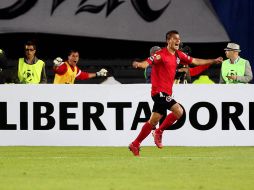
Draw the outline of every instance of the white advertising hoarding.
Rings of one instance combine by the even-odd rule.
[[[144,122],[149,118],[153,103],[150,96],[150,84],[102,85],[103,84],[64,85],[54,85],[50,84],[40,85],[13,85],[2,85],[0,97],[0,145],[30,145],[35,146],[39,145],[60,146],[127,146],[138,134]],[[184,107],[186,111],[186,120],[182,125],[173,130],[165,130],[163,137],[163,144],[170,146],[254,146],[254,103],[253,99],[254,85],[199,85],[183,84],[174,86],[174,99],[181,103]],[[143,145],[154,145],[152,135],[143,141]]]

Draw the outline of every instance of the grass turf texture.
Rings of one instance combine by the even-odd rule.
[[[79,189],[92,190],[164,190],[168,189],[179,190],[240,190],[245,190],[254,189],[253,176],[254,178],[254,147],[165,147],[161,150],[154,147],[142,147],[141,158],[134,157],[127,147],[0,147],[0,190],[7,190],[73,190]]]

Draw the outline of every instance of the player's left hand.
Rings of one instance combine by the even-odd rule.
[[[221,64],[223,62],[223,58],[221,57],[219,57],[214,60],[214,64]]]
[[[100,71],[96,72],[96,76],[99,77],[106,77],[108,73],[109,72],[105,69],[103,67]]]
[[[63,59],[60,57],[58,57],[53,60],[54,66],[58,67],[60,65],[63,63]]]
[[[139,65],[139,62],[135,61],[134,60],[132,64],[133,68],[137,69]]]

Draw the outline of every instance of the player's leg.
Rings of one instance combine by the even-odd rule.
[[[158,129],[159,130],[163,131],[167,128],[171,126],[174,122],[182,117],[183,113],[183,109],[179,103],[175,103],[171,108],[171,113],[167,115],[167,116],[164,121],[160,126]]]
[[[159,127],[158,129],[157,129],[153,132],[154,140],[155,143],[158,148],[162,148],[163,147],[162,142],[162,134],[165,129],[169,127],[177,120],[182,117],[183,113],[183,108],[176,102],[172,98],[172,101],[170,107],[171,112],[165,119]]]
[[[139,148],[142,141],[148,136],[158,123],[159,121],[162,117],[162,115],[158,113],[154,112],[153,112],[148,122],[145,123],[142,128],[139,134],[135,140],[129,145],[129,149],[132,151],[135,156],[139,156]]]

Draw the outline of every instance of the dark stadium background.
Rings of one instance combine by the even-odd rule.
[[[17,62],[18,58],[23,56],[23,46],[26,41],[31,40],[35,41],[37,45],[37,56],[45,61],[47,66],[46,67],[48,79],[48,83],[52,83],[54,75],[52,71],[53,64],[52,60],[59,56],[65,59],[69,49],[77,49],[80,53],[80,59],[78,66],[83,70],[94,72],[103,67],[109,68],[110,72],[116,79],[122,83],[145,83],[144,75],[142,70],[136,70],[131,67],[131,64],[134,59],[145,59],[149,54],[149,49],[153,46],[158,45],[162,47],[165,46],[165,43],[132,41],[85,37],[65,35],[60,35],[36,33],[9,33],[9,34],[0,34],[1,47],[5,52],[8,59],[8,69],[15,69],[15,65]],[[227,42],[211,43],[185,43],[183,40],[183,45],[191,47],[191,56],[201,58],[214,58],[222,55],[225,59],[224,47],[225,49]],[[213,65],[209,70],[209,74],[214,81],[218,82],[219,78],[220,66]],[[76,83],[100,83],[106,79],[99,78],[85,81],[76,81]],[[192,78],[194,81],[195,77]]]

